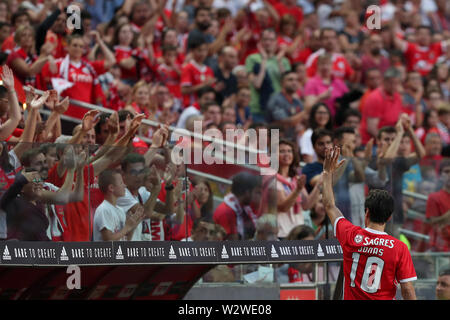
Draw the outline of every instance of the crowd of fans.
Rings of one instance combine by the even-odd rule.
[[[347,219],[360,226],[364,225],[364,197],[371,188],[389,189],[395,199],[395,211],[388,227],[389,232],[405,241],[413,251],[449,251],[450,240],[450,3],[445,0],[248,0],[89,0],[72,2],[52,0],[0,0],[0,64],[2,68],[0,92],[0,181],[3,192],[0,201],[0,239],[70,241],[152,240],[266,240],[334,237],[321,201],[323,161],[326,149],[337,144],[347,160],[335,177],[336,203]],[[262,135],[265,129],[279,129],[278,153],[279,169],[270,176],[261,176],[244,169],[231,177],[232,184],[220,204],[213,202],[219,188],[211,181],[188,175],[183,164],[175,164],[170,155],[175,144],[188,143],[188,147],[205,149],[209,142],[192,140],[174,141],[170,126],[194,131],[196,121],[201,121],[201,132],[212,129],[224,133],[240,129],[241,135],[234,142],[247,146],[244,132],[251,129]],[[380,19],[380,28],[369,28],[367,20]],[[80,16],[74,16],[67,9],[69,5],[79,8]],[[70,28],[68,21],[82,20],[79,28]],[[366,10],[372,3],[381,8],[380,12]],[[92,110],[80,106],[75,100],[91,104]],[[259,145],[258,149],[271,151],[270,145]],[[148,125],[143,119],[155,121],[159,126]],[[110,112],[96,110],[95,105],[107,108]],[[293,280],[298,270],[289,270]]]

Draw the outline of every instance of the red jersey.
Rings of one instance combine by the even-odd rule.
[[[442,42],[438,42],[434,43],[427,47],[423,47],[411,42],[407,42],[406,48],[404,49],[404,53],[407,63],[407,67],[408,71],[415,71],[419,72],[422,76],[426,76],[432,69],[437,60],[444,52]]]
[[[288,14],[294,17],[297,26],[301,24],[303,19],[303,13],[302,9],[298,6],[294,5],[289,7],[284,4],[285,3],[274,1],[269,1],[278,13],[280,17],[281,18],[286,15]]]
[[[395,126],[403,110],[402,99],[399,93],[396,93],[392,96],[388,96],[384,91],[382,87],[380,87],[370,92],[364,102],[364,107],[362,114],[361,126],[360,130],[363,144],[366,144],[370,140],[371,136],[367,130],[367,118],[379,118],[378,129],[379,129],[385,126]]]
[[[156,74],[156,76],[158,80],[166,85],[170,93],[176,98],[181,98],[181,90],[180,86],[181,78],[180,74],[177,73],[174,68],[168,66],[164,63],[157,65]],[[175,67],[179,68],[179,66]]]
[[[16,46],[14,39],[15,33],[13,33],[13,34],[7,37],[4,41],[1,48],[1,51],[7,53],[7,54],[11,53]]]
[[[98,75],[105,73],[104,61],[98,61],[88,62],[83,60],[77,64],[69,63],[68,76],[67,80],[73,84],[73,86],[62,91],[61,97],[68,97],[80,101],[95,104],[102,101],[104,97],[103,92],[98,80]],[[87,109],[77,106],[71,104],[65,114],[80,119],[82,119],[87,110]],[[46,82],[51,83],[51,78],[62,78],[59,72],[54,74],[50,71],[48,62],[46,63],[42,70],[42,74]],[[57,69],[60,70],[63,59],[58,59],[56,62]]]
[[[347,60],[342,54],[338,53],[332,53],[332,75],[338,78],[343,79],[349,79],[353,75],[354,71]],[[316,75],[317,69],[317,64],[318,58],[321,54],[325,53],[325,49],[319,49],[319,50],[311,54],[308,58],[306,62],[306,69],[308,77],[312,77]]]
[[[137,53],[138,52],[132,52],[134,51],[131,47],[119,46],[119,45],[114,47],[115,57],[118,65],[123,60],[131,57]],[[121,71],[121,79],[137,79],[137,74],[136,65],[130,69],[125,69],[127,68],[120,67]]]
[[[95,209],[93,209],[90,203],[95,203],[102,202],[99,200],[94,200],[93,198],[96,194],[92,188],[95,183],[94,170],[91,164],[84,168],[84,196],[83,201],[71,203],[68,203],[65,207],[65,217],[67,224],[67,230],[65,230],[64,241],[90,241],[90,236],[92,232],[93,220]],[[51,183],[60,188],[64,183],[66,173],[63,177],[59,177],[57,171],[57,163],[49,171],[48,178],[46,181]]]
[[[24,60],[27,65],[31,65],[37,60],[37,56],[34,54],[28,54],[25,50],[20,47],[15,47],[12,51],[8,56],[7,60],[7,64],[10,68],[14,70],[12,66],[13,61],[19,58]],[[25,77],[20,76],[16,71],[15,74],[23,85],[30,85],[38,89],[43,89],[40,73],[33,76]]]
[[[426,216],[428,219],[434,217],[439,217],[447,213],[450,209],[450,193],[442,189],[442,190],[430,194],[427,201],[426,210]],[[431,227],[430,238],[430,247],[435,251],[441,251],[446,252],[450,251],[450,226],[448,225],[441,228],[435,227]]]
[[[398,282],[402,283],[417,280],[416,273],[413,264],[411,256],[406,245],[402,242],[386,233],[368,228],[363,229],[354,225],[343,217],[339,217],[335,222],[334,230],[335,234],[341,245],[343,251],[344,285],[344,300],[394,300],[396,293],[396,286]]]
[[[211,68],[205,65],[200,65],[194,61],[187,64],[182,68],[181,77],[181,86],[195,86],[203,83],[206,79],[215,77]],[[183,95],[183,104],[185,108],[193,104],[197,99],[196,93],[188,95]]]

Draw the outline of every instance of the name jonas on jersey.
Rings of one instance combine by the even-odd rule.
[[[364,237],[364,241],[362,245],[366,246],[373,245],[386,246],[384,247],[393,248],[394,246],[394,240],[385,239],[381,238],[374,238]]]

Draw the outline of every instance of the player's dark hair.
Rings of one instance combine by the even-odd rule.
[[[394,210],[394,199],[386,190],[374,189],[369,192],[369,193],[365,201],[365,210],[368,210],[369,214],[369,219],[373,222],[382,224],[386,223],[392,214]]]
[[[332,140],[333,136],[333,132],[329,130],[325,129],[317,129],[315,130],[314,130],[312,135],[311,137],[311,141],[313,146],[315,145],[316,141],[325,136],[329,136]]]

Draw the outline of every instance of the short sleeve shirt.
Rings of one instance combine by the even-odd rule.
[[[125,225],[126,217],[126,213],[121,207],[112,205],[111,203],[105,200],[100,205],[95,211],[94,224],[94,241],[103,241],[101,231],[106,229],[114,233],[120,231]],[[123,241],[127,240],[126,237],[119,240]]]
[[[342,216],[335,221],[334,232],[342,247],[344,260],[343,264],[344,272],[344,300],[393,300],[396,294],[397,284],[416,280],[417,278],[410,253],[406,245],[402,242],[386,233],[368,228],[363,229],[354,225]]]

